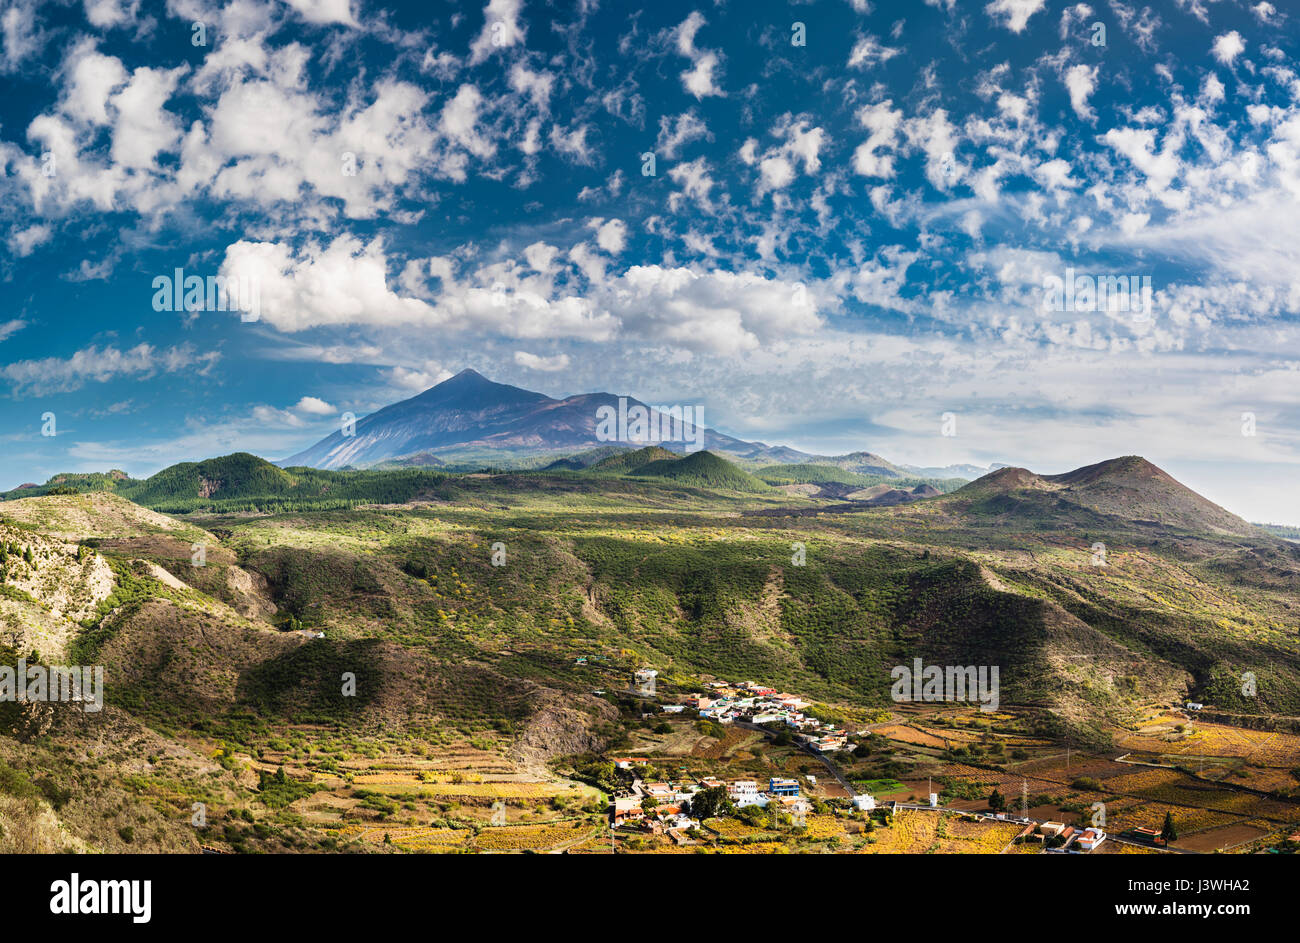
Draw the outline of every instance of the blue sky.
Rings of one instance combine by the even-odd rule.
[[[660,403],[703,403],[710,424],[735,435],[827,453],[866,449],[909,464],[1010,462],[1049,473],[1138,452],[1247,518],[1300,523],[1300,499],[1286,487],[1298,469],[1300,78],[1294,69],[1300,10],[1248,0],[1064,3],[1042,0],[768,3],[596,3],[378,4],[367,0],[3,2],[0,17],[0,279],[0,483],[7,487],[62,471],[122,468],[135,475],[241,448],[280,459],[335,429],[345,410],[361,415],[466,368],[556,396],[602,389]],[[228,311],[156,311],[154,279],[178,270],[258,285],[259,319]],[[1149,311],[1047,307],[1045,284],[1068,273],[1149,278]],[[54,413],[57,435],[42,436],[43,413]],[[941,435],[943,414],[954,414],[957,435]]]

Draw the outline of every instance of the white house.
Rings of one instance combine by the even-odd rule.
[[[860,811],[873,811],[876,807],[876,801],[873,795],[866,793],[854,795],[851,801],[855,810]]]

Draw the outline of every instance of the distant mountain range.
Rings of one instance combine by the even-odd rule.
[[[945,514],[958,514],[967,526],[989,525],[1017,530],[1030,527],[1098,534],[1133,528],[1146,533],[1173,532],[1259,538],[1264,532],[1189,489],[1138,455],[1116,458],[1059,475],[1038,475],[1024,468],[1004,467],[971,482],[861,473],[826,464],[772,464],[751,472],[707,450],[681,455],[654,445],[634,450],[585,452],[538,469],[499,476],[519,488],[625,489],[631,482],[643,482],[652,491],[666,487],[696,489],[715,494],[750,495],[779,501],[782,493],[795,500],[744,512],[768,516],[803,516],[854,511],[934,500]],[[498,476],[459,475],[425,467],[330,471],[295,465],[286,470],[249,453],[236,454],[171,466],[146,479],[132,479],[120,471],[55,475],[45,485],[25,485],[0,495],[0,501],[39,496],[111,492],[148,508],[167,512],[345,508],[363,504],[399,504],[412,501],[448,500],[478,479],[490,480]]]
[[[304,466],[325,469],[392,467],[434,467],[471,464],[535,468],[563,459],[574,469],[623,451],[655,443],[676,454],[703,449],[722,455],[752,470],[768,465],[797,464],[828,465],[858,474],[906,478],[975,478],[1001,466],[982,467],[970,465],[930,468],[897,465],[868,451],[828,457],[759,442],[745,441],[707,427],[688,441],[661,441],[628,437],[613,441],[599,435],[602,414],[625,415],[638,407],[645,410],[655,428],[674,418],[634,398],[605,393],[581,394],[561,399],[490,380],[469,368],[424,392],[381,409],[357,421],[354,429],[336,431],[312,446],[276,463],[282,467]],[[575,457],[575,452],[596,455],[590,462]]]

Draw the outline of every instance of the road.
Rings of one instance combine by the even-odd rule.
[[[805,744],[795,744],[798,748],[821,761],[828,771],[840,784],[847,792],[850,799],[857,794],[855,789],[826,755],[812,749]],[[771,739],[775,739],[775,734],[767,728],[742,721],[737,720],[732,722],[735,726],[758,732]]]

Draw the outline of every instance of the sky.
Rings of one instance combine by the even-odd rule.
[[[806,3],[585,2],[383,3],[366,0],[46,0],[0,0],[0,488],[66,471],[124,470],[134,475],[242,449],[282,459],[338,428],[344,412],[361,416],[471,367],[491,378],[557,396],[603,390],[659,404],[701,404],[707,424],[733,435],[825,454],[867,449],[900,464],[1009,463],[1051,474],[1119,455],[1140,454],[1249,520],[1300,524],[1300,335],[1300,74],[1300,4],[1243,0],[1065,3],[1048,0],[822,0]],[[228,310],[221,293],[177,308],[167,282],[178,272],[256,290],[255,311]],[[1100,303],[1084,284],[1106,278],[1111,292]]]

